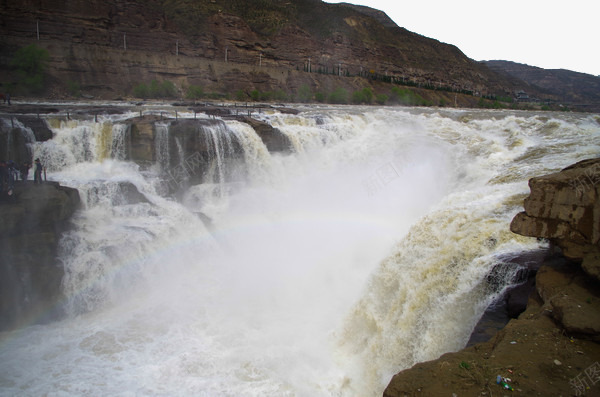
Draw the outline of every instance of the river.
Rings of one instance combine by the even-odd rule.
[[[484,310],[512,280],[516,266],[500,276],[499,288],[490,288],[485,277],[506,256],[544,246],[542,242],[512,234],[508,226],[528,193],[527,179],[555,171],[600,153],[600,116],[586,114],[391,107],[301,106],[297,115],[268,110],[253,116],[279,129],[294,146],[290,152],[270,152],[252,128],[236,120],[225,120],[221,129],[211,132],[215,150],[214,168],[204,183],[189,187],[177,200],[164,193],[164,170],[159,163],[143,167],[123,159],[124,122],[135,113],[64,120],[47,119],[55,138],[32,144],[32,151],[48,166],[48,179],[79,189],[84,205],[74,219],[74,229],[62,238],[59,258],[65,269],[63,306],[68,314],[63,320],[0,334],[0,394],[27,396],[141,396],[379,396],[395,372],[463,347]],[[122,183],[132,184],[148,199],[132,203],[120,198]],[[234,141],[243,149],[243,159],[229,165],[224,154]],[[157,138],[169,133],[169,121],[157,126]],[[179,118],[196,116],[180,111]]]

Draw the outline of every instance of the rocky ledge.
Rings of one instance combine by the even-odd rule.
[[[511,223],[511,231],[522,235],[549,239],[554,244],[558,246],[566,257],[576,261],[582,261],[582,266],[585,271],[596,280],[600,279],[600,158],[581,161],[557,173],[532,179],[528,182],[532,193],[524,202],[525,211],[518,214]]]
[[[553,253],[545,257],[535,279],[535,287],[529,298],[526,310],[510,322],[488,341],[468,347],[458,352],[447,353],[435,360],[418,364],[395,375],[384,392],[385,397],[408,396],[483,396],[506,395],[511,391],[497,383],[497,377],[505,378],[513,393],[525,396],[543,396],[600,395],[600,301],[600,285],[598,269],[600,226],[600,158],[580,162],[554,174],[531,179],[529,183],[531,192],[524,205],[525,211],[514,217],[510,230],[518,234],[547,239],[557,248],[548,251]]]
[[[45,182],[41,184],[34,184],[30,181],[16,183],[11,195],[4,192],[0,195],[0,276],[0,330],[15,328],[23,325],[51,320],[61,313],[56,304],[61,299],[61,282],[64,274],[62,266],[57,262],[57,250],[60,236],[69,226],[69,221],[80,205],[78,190],[61,186],[55,182]]]

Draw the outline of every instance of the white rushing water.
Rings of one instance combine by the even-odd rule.
[[[366,107],[309,107],[298,115],[260,114],[261,119],[280,129],[293,143],[292,153],[270,153],[251,127],[229,120],[211,135],[216,154],[210,182],[190,187],[181,202],[161,196],[158,167],[143,168],[123,160],[126,128],[119,119],[53,123],[54,140],[35,145],[35,154],[49,166],[48,178],[79,189],[85,206],[74,219],[75,227],[61,242],[61,260],[65,268],[63,287],[68,316],[60,321],[0,334],[0,394],[28,396],[112,395],[119,396],[380,396],[394,372],[464,347],[477,321],[494,296],[484,279],[502,255],[537,248],[539,242],[510,233],[509,224],[528,192],[527,178],[551,172],[600,153],[600,119],[594,115]],[[246,169],[243,177],[227,182],[222,180],[227,165],[218,148],[230,148],[233,139],[241,145]],[[148,200],[128,204],[119,195],[124,184],[135,186]],[[164,143],[156,144],[158,160],[168,165],[169,148]],[[168,134],[168,124],[156,128],[160,138]],[[212,220],[208,228],[202,219],[207,215]]]

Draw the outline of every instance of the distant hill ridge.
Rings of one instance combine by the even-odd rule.
[[[509,61],[499,60],[491,60],[482,62],[495,72],[519,79],[529,84],[559,98],[567,104],[578,104],[582,107],[600,109],[600,76],[596,76],[563,69],[545,69]]]

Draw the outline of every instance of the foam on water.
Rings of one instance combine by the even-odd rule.
[[[502,254],[538,247],[536,241],[511,234],[507,228],[527,191],[527,178],[600,154],[600,126],[593,116],[454,110],[422,110],[405,108],[311,107],[298,115],[260,114],[261,119],[279,129],[293,143],[293,153],[270,153],[252,128],[236,121],[227,121],[210,133],[217,166],[209,183],[190,187],[181,203],[161,196],[160,167],[145,169],[124,160],[116,141],[126,133],[121,119],[56,125],[54,140],[35,146],[35,152],[49,164],[49,177],[80,190],[85,206],[74,219],[75,228],[63,238],[60,257],[66,272],[63,284],[68,318],[0,335],[0,393],[10,395],[47,395],[362,396],[379,396],[395,371],[463,347],[479,317],[498,292],[483,282]],[[245,173],[233,181],[225,179],[226,157],[219,157],[235,140],[243,150]],[[120,198],[125,184],[144,194],[145,200],[130,203]]]

